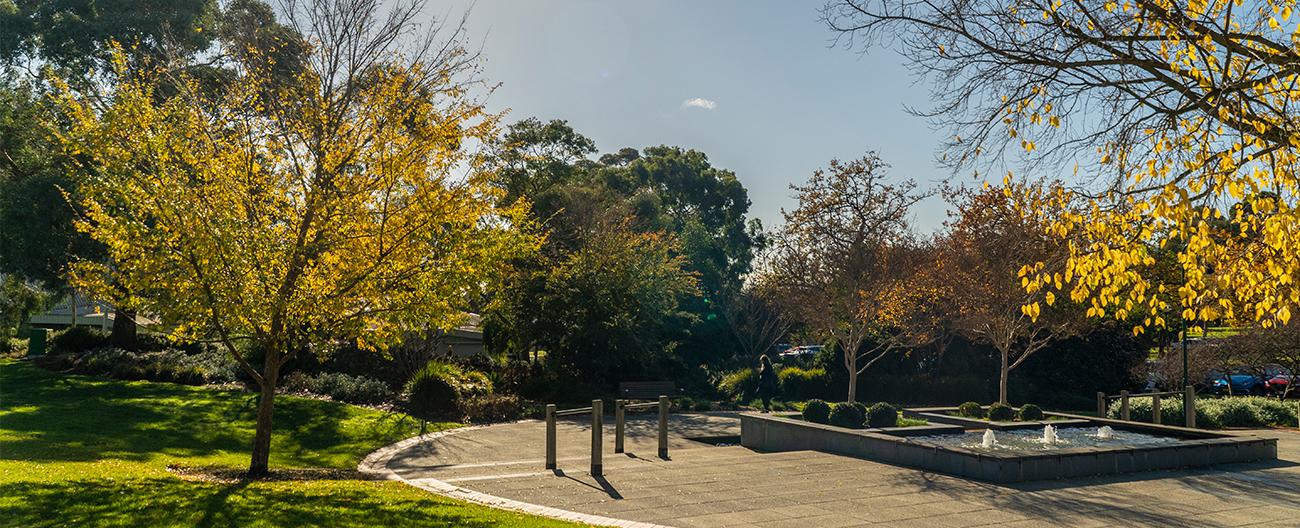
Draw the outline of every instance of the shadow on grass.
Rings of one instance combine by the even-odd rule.
[[[394,494],[375,487],[396,484],[337,481],[325,482],[242,482],[227,484],[200,484],[165,478],[71,481],[52,483],[24,482],[0,485],[0,496],[10,499],[0,501],[0,516],[8,525],[33,527],[56,526],[177,526],[226,527],[256,525],[279,526],[454,526],[477,527],[500,526],[511,514],[486,510],[471,510],[439,498],[404,493]]]
[[[258,395],[235,391],[222,391],[165,383],[123,382],[51,373],[24,363],[4,363],[0,368],[4,391],[0,407],[0,427],[17,437],[7,441],[0,458],[38,462],[87,461],[110,459],[145,461],[160,455],[185,458],[248,453],[251,443]],[[277,396],[271,463],[293,466],[349,467],[369,450],[411,435],[416,422],[405,415],[369,410],[326,401]]]

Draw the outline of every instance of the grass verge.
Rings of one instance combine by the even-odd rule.
[[[163,383],[113,381],[52,373],[18,361],[0,359],[0,524],[25,527],[73,526],[575,526],[435,496],[397,482],[357,480],[349,471],[370,451],[419,432],[419,423],[411,417],[326,401],[278,396],[271,468],[335,470],[300,473],[325,476],[306,480],[220,482],[182,479],[166,469],[169,465],[245,468],[252,439],[256,395]],[[432,430],[450,428],[457,424],[430,424]]]

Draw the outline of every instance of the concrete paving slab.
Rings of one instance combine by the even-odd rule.
[[[1159,472],[1006,485],[997,485],[818,452],[761,453],[737,446],[714,446],[692,438],[738,436],[738,420],[725,414],[675,414],[670,422],[670,460],[657,459],[653,416],[629,419],[626,455],[613,453],[613,420],[605,419],[604,475],[598,479],[587,474],[591,429],[583,420],[564,421],[557,430],[560,472],[543,471],[544,423],[533,421],[470,429],[396,447],[381,464],[396,478],[427,479],[469,493],[587,515],[577,520],[613,519],[672,526],[796,526],[800,528],[875,525],[933,528],[979,526],[1172,526],[1209,527],[1242,525],[1300,526],[1300,433],[1292,430],[1249,431],[1278,439],[1278,462],[1216,466],[1210,469]]]

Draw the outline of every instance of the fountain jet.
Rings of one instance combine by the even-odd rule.
[[[1042,440],[1045,444],[1053,444],[1057,443],[1056,428],[1049,424],[1044,427],[1043,435]]]
[[[982,439],[982,447],[987,449],[992,447],[997,444],[996,438],[994,433],[992,429],[986,429]]]
[[[1097,433],[1097,438],[1104,440],[1108,440],[1113,439],[1114,435],[1113,429],[1109,426],[1104,425],[1099,427]]]

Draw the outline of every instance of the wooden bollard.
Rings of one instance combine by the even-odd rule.
[[[1129,392],[1126,390],[1121,390],[1121,419],[1125,421],[1130,421],[1130,409]]]
[[[1107,414],[1106,400],[1106,396],[1104,392],[1096,392],[1096,400],[1097,416],[1100,418],[1105,418]]]
[[[668,459],[668,423],[669,397],[662,395],[659,398],[659,414],[658,447],[658,455],[660,459]]]
[[[1162,421],[1161,396],[1158,394],[1152,396],[1152,417],[1153,423],[1159,425]]]
[[[1187,428],[1196,428],[1196,417],[1195,396],[1195,392],[1193,387],[1189,385],[1185,387],[1183,399],[1184,403],[1185,423]]]
[[[615,430],[614,453],[624,453],[625,418],[625,407],[626,401],[618,398],[615,402]]]
[[[548,404],[545,411],[546,427],[546,455],[545,469],[549,470],[553,470],[557,468],[556,448],[556,404]]]
[[[592,401],[592,448],[590,474],[593,476],[602,476],[602,449],[601,445],[602,429],[602,401],[598,399]]]

